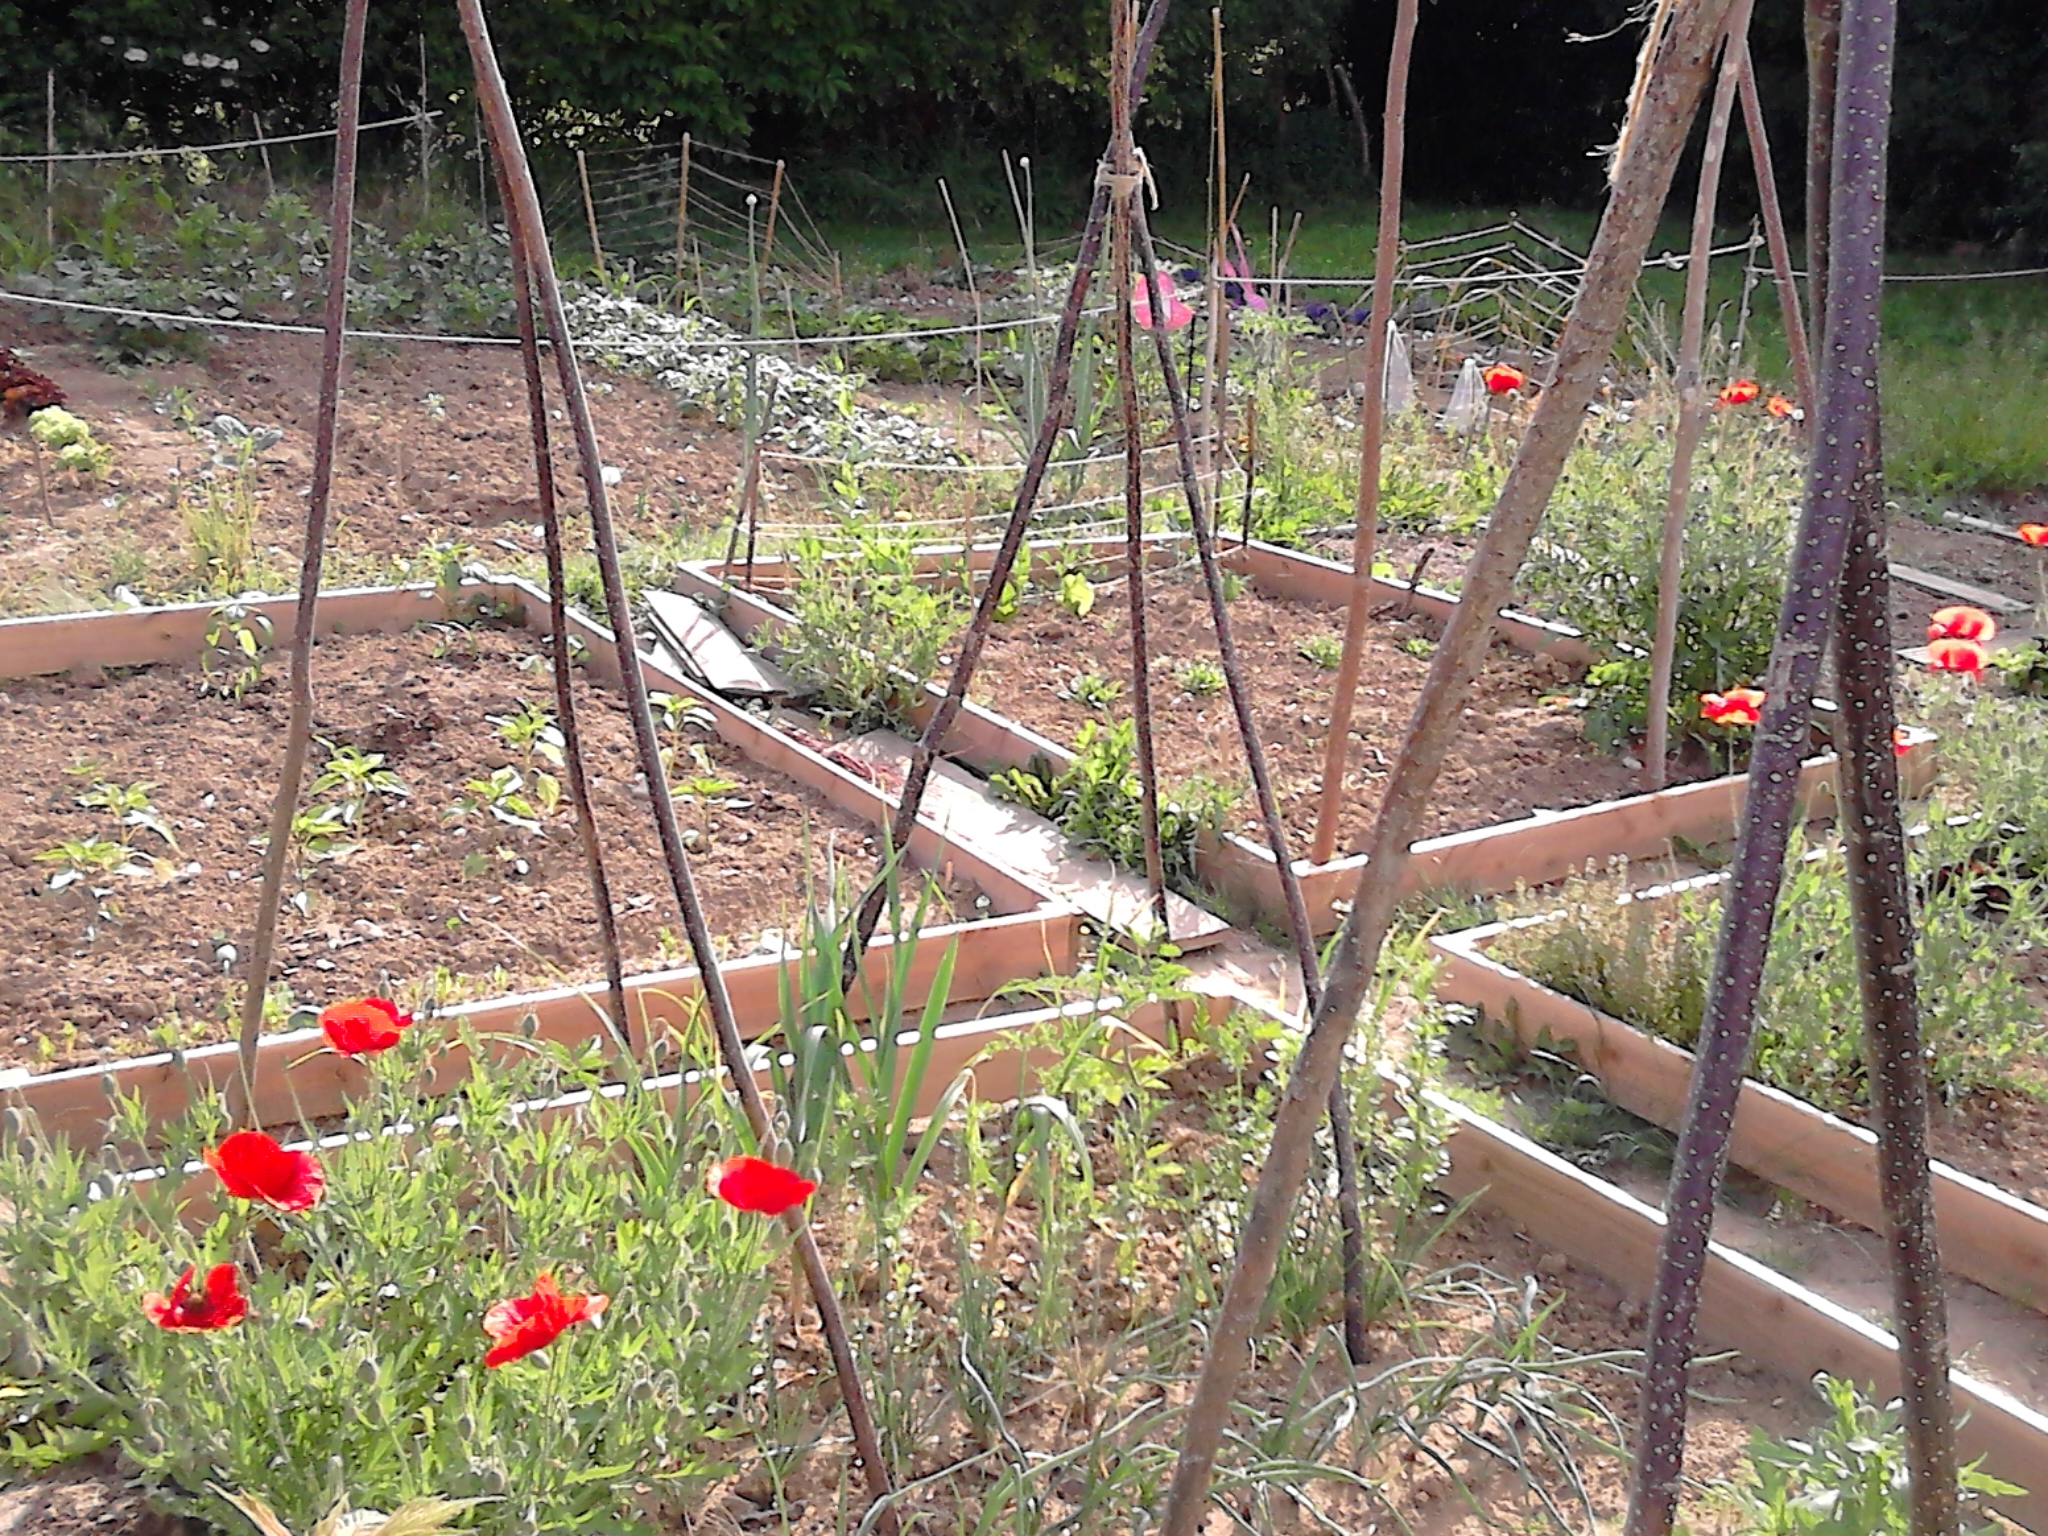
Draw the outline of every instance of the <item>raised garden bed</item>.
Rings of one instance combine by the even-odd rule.
[[[24,788],[0,911],[20,931],[76,922],[76,937],[11,973],[20,1036],[5,1083],[8,1101],[78,1132],[105,1123],[109,1092],[144,1091],[157,1118],[233,1071],[231,1048],[186,1049],[226,1035],[221,950],[246,922],[283,721],[259,687],[238,700],[200,699],[193,670],[211,607],[191,607],[0,623],[0,676],[12,677],[4,718],[16,762],[46,757],[38,792]],[[490,814],[466,784],[520,758],[488,719],[552,697],[544,669],[520,670],[517,659],[539,654],[546,598],[521,582],[468,583],[460,602],[496,615],[497,628],[455,624],[434,588],[372,589],[324,597],[316,669],[318,734],[387,757],[411,795],[359,817],[357,854],[310,864],[304,925],[285,924],[285,980],[309,1003],[397,987],[426,993],[454,1013],[507,1029],[529,1015],[553,1038],[596,1034],[597,964],[585,876],[567,803],[518,827]],[[728,979],[756,1031],[772,1026],[787,942],[802,932],[807,861],[859,880],[875,867],[874,832],[892,807],[876,786],[643,658],[646,681],[679,697],[693,718],[677,735],[677,774],[700,781],[683,815],[700,842],[696,873],[713,927],[733,944]],[[617,672],[607,633],[572,615],[591,676],[580,710],[629,969],[656,970],[634,982],[629,1025],[635,1046],[689,1018],[696,974],[675,964],[681,945],[630,759],[622,709],[603,682]],[[936,875],[942,893],[912,972],[925,988],[946,945],[959,942],[949,996],[980,999],[1010,981],[1073,967],[1077,916],[1026,882],[921,826],[908,857]],[[361,1070],[332,1056],[306,1057],[313,1039],[301,1030],[265,1045],[259,1095],[281,1113],[330,1113]],[[138,848],[144,873],[73,880],[52,894],[42,850],[97,833]],[[150,812],[178,842],[71,802],[81,788],[100,782],[149,783]],[[64,1037],[60,997],[105,997],[110,974],[132,1002],[100,1006],[106,1026]],[[510,987],[561,978],[583,985],[506,999]],[[153,1036],[172,997],[183,1012],[175,1041]],[[102,1063],[35,1074],[67,1053]],[[154,1043],[177,1045],[143,1060],[113,1061]],[[81,758],[96,764],[75,786],[64,770]],[[281,627],[290,601],[261,604]]]
[[[2017,1095],[2000,1095],[1989,1109],[1968,1099],[1937,1113],[1934,1126],[1935,1196],[1943,1260],[1952,1270],[2028,1307],[2048,1312],[2048,1211],[2037,1204],[2048,1143],[2039,1106]],[[1536,915],[1435,937],[1437,997],[1478,1007],[1513,1033],[1525,1049],[1567,1050],[1616,1105],[1668,1129],[1676,1129],[1686,1109],[1693,1058],[1691,1052],[1531,978],[1504,961],[1500,951],[1563,917]],[[1882,1228],[1872,1131],[1753,1078],[1743,1084],[1730,1152],[1733,1162],[1810,1202],[1874,1231]],[[1641,924],[1654,924],[1690,894],[1712,889],[1721,876],[1618,897]],[[1854,1038],[1853,1020],[1840,1024]]]
[[[1497,623],[1498,654],[1446,772],[1437,833],[1413,845],[1408,887],[1486,893],[1555,880],[1610,855],[1647,859],[1732,837],[1746,793],[1746,776],[1714,776],[1649,795],[1630,793],[1638,771],[1582,740],[1575,715],[1544,701],[1562,691],[1588,652],[1578,635],[1510,612]],[[1332,673],[1299,651],[1313,637],[1338,638],[1352,577],[1343,565],[1256,542],[1227,548],[1223,563],[1248,582],[1233,611],[1285,817],[1303,847],[1312,828]],[[1074,677],[1093,673],[1121,685],[1129,668],[1121,606],[1109,594],[1086,620],[1039,605],[995,629],[970,703],[946,744],[953,756],[986,774],[1042,761],[1058,769],[1073,761],[1068,742],[1089,719],[1105,724],[1120,706],[1102,714],[1071,698]],[[1368,835],[1377,795],[1428,667],[1427,650],[1456,601],[1446,593],[1378,578],[1379,614],[1361,693],[1344,846],[1354,847]],[[1213,657],[1205,601],[1188,575],[1154,576],[1155,729],[1169,784],[1197,773],[1243,783],[1234,717],[1223,693],[1194,697],[1179,679],[1186,662]],[[1247,798],[1197,854],[1197,878],[1232,915],[1284,923],[1277,869]],[[774,601],[794,584],[788,564],[755,562],[752,589],[722,588],[715,563],[683,567],[677,585],[702,600],[720,601],[734,630],[765,641],[794,619]],[[1322,933],[1336,928],[1366,856],[1355,851],[1321,866],[1296,859],[1311,917]],[[1041,566],[1087,558],[1107,577],[1122,566],[1121,543],[1032,545]],[[1826,814],[1832,805],[1833,757],[1822,754],[1803,768],[1799,804],[1810,814]],[[1904,760],[1909,783],[1918,788],[1932,771],[1931,738],[1917,732]],[[1182,566],[1193,554],[1184,536],[1148,540],[1152,564]],[[958,565],[959,550],[924,551],[928,570]],[[991,551],[976,547],[971,562],[985,569]]]

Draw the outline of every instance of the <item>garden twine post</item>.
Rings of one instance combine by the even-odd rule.
[[[1559,346],[1552,385],[1541,396],[1478,548],[1397,758],[1351,908],[1325,976],[1324,991],[1283,1093],[1267,1162],[1262,1169],[1223,1301],[1210,1325],[1208,1355],[1191,1404],[1161,1526],[1162,1536],[1194,1536],[1202,1522],[1213,1468],[1312,1147],[1314,1130],[1339,1071],[1352,1024],[1363,1006],[1416,836],[1471,687],[1483,664],[1495,621],[1592,399],[1624,316],[1720,33],[1729,0],[1685,0],[1674,8],[1644,80],[1629,146],[1617,165],[1614,187]]]
[[[1152,724],[1150,660],[1145,608],[1146,591],[1142,425],[1134,365],[1132,297],[1132,211],[1146,181],[1133,141],[1130,72],[1136,17],[1131,0],[1114,0],[1112,27],[1111,147],[1109,157],[1097,167],[1097,185],[1107,187],[1111,198],[1111,266],[1115,313],[1113,330],[1123,439],[1126,577],[1131,649],[1132,715],[1140,793],[1140,820],[1145,872],[1158,928],[1157,943],[1170,944],[1172,938],[1159,830],[1157,769]],[[1163,307],[1150,311],[1152,329],[1163,336],[1166,321]]]
[[[1356,498],[1352,588],[1348,602],[1342,652],[1326,735],[1321,788],[1310,857],[1314,864],[1329,863],[1335,852],[1342,812],[1350,730],[1371,607],[1385,407],[1385,381],[1395,268],[1399,250],[1407,84],[1420,0],[1399,0],[1386,84],[1374,275],[1368,318],[1363,399],[1361,403],[1361,460]]]
[[[1179,471],[1228,691],[1263,824],[1274,858],[1308,1012],[1317,1008],[1322,990],[1314,935],[1253,711],[1251,695],[1237,651],[1216,543],[1216,522],[1203,502],[1186,398],[1163,327],[1154,325],[1153,336],[1174,430]],[[1340,1077],[1331,1090],[1328,1105],[1337,1172],[1344,1278],[1344,1332],[1347,1354],[1354,1364],[1364,1364],[1368,1354],[1364,1301],[1366,1256],[1357,1153],[1349,1096]],[[1154,314],[1160,313],[1161,287],[1158,262],[1145,211],[1137,206],[1132,213],[1143,282]]]
[[[239,1073],[229,1095],[230,1118],[240,1127],[256,1124],[256,1063],[294,821],[311,734],[312,710],[311,659],[331,497],[347,307],[360,117],[360,97],[368,0],[347,0],[341,51],[335,166],[331,207],[319,398],[316,407],[313,460],[291,649],[290,702],[283,759],[272,809],[239,1024]]]
[[[592,417],[578,366],[534,181],[479,0],[456,0],[489,132],[512,197],[506,211],[512,240],[523,247],[552,339],[564,404],[576,438],[601,576],[639,762],[675,895],[723,1058],[763,1156],[775,1157],[775,1126],[754,1077],[689,867],[648,704]],[[870,1498],[880,1504],[876,1525],[887,1534],[895,1529],[891,1481],[833,1283],[802,1207],[787,1212],[783,1218],[820,1315]]]
[[[1048,375],[1045,411],[973,617],[963,633],[948,684],[917,742],[889,831],[889,848],[907,848],[941,745],[957,719],[1027,532],[1029,520],[1070,405],[1071,366],[1086,296],[1100,252],[1109,199],[1108,188],[1096,186],[1075,258],[1075,270],[1062,311]],[[886,898],[886,872],[870,884],[860,906],[842,963],[842,981],[850,987],[882,914]],[[1132,96],[1141,93],[1151,48],[1168,10],[1169,0],[1152,0],[1134,50],[1130,82]]]
[[[1745,818],[1722,908],[1721,931],[1696,1053],[1691,1090],[1666,1198],[1666,1224],[1653,1295],[1627,1536],[1665,1536],[1671,1530],[1682,1478],[1688,1373],[1713,1216],[1753,1030],[1755,1008],[1794,817],[1794,791],[1810,728],[1810,706],[1836,616],[1852,521],[1875,489],[1866,483],[1878,465],[1877,370],[1887,136],[1896,0],[1852,0],[1844,7],[1830,194],[1830,255],[1824,359],[1801,521],[1765,686],[1767,698],[1752,750]],[[1861,803],[1869,849],[1879,848],[1875,804]],[[1883,916],[1881,901],[1867,893],[1857,903],[1857,917]],[[1886,1033],[1898,1022],[1882,1011]],[[1867,730],[1868,708],[1854,729]]]
[[[1675,384],[1678,405],[1663,518],[1657,596],[1650,660],[1646,733],[1642,772],[1645,791],[1663,789],[1667,778],[1672,685],[1683,571],[1684,528],[1695,454],[1704,429],[1708,406],[1702,378],[1702,353],[1718,189],[1751,9],[1751,0],[1735,0],[1730,8],[1719,76],[1709,116],[1694,207]]]
[[[565,560],[528,260],[519,241],[510,241],[511,280],[535,461],[536,493],[543,528],[550,617],[550,654],[563,747],[564,766],[592,893],[608,987],[611,1034],[623,1055],[632,1055],[631,1023],[627,1011],[622,954],[601,843],[591,798],[573,689],[573,665],[567,624]],[[496,167],[501,205],[513,205],[502,164]]]

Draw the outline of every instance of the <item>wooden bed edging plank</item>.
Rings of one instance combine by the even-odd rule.
[[[225,1086],[237,1069],[236,1048],[223,1044],[44,1074],[0,1086],[0,1105],[33,1115],[44,1132],[83,1144],[112,1130],[116,1098],[140,1097],[150,1126],[161,1126],[188,1110],[195,1090],[201,1095]],[[922,1007],[945,951],[957,944],[949,1001],[968,1002],[987,998],[1008,983],[1073,972],[1078,965],[1081,915],[1069,908],[1049,907],[1022,914],[929,929],[917,937],[906,993],[907,1006]],[[605,989],[602,981],[450,1006],[437,1015],[449,1043],[436,1059],[425,1093],[445,1092],[469,1070],[468,1052],[455,1041],[456,1027],[464,1022],[481,1034],[524,1040],[525,1022],[532,1018],[538,1039],[566,1043],[607,1038],[600,1019]],[[266,1124],[340,1114],[369,1081],[365,1065],[319,1050],[324,1039],[316,1028],[267,1035],[259,1046],[256,1106]],[[628,977],[629,1039],[644,1054],[650,1039],[688,1024],[696,1011],[701,976],[693,967]],[[781,977],[795,972],[797,956],[759,956],[727,962],[721,969],[748,1039],[770,1031],[779,1020]],[[871,996],[887,983],[897,941],[885,933],[872,946],[862,970]],[[853,1016],[867,1017],[868,997],[856,994]]]
[[[1441,999],[1477,1006],[1510,1027],[1527,1049],[1542,1039],[1571,1046],[1579,1066],[1599,1079],[1607,1095],[1626,1110],[1673,1130],[1686,1112],[1693,1055],[1538,983],[1485,955],[1485,944],[1509,925],[1496,924],[1431,939],[1440,964],[1433,992]],[[1875,1233],[1883,1230],[1873,1134],[1763,1083],[1747,1079],[1741,1089],[1730,1152],[1735,1163]],[[1938,1161],[1932,1167],[1941,1256],[1946,1267],[2036,1311],[2048,1311],[2048,1211]],[[2048,1461],[2038,1480],[2048,1496]]]
[[[1484,895],[1563,879],[1593,861],[1619,856],[1640,860],[1669,856],[1677,839],[1698,843],[1727,839],[1736,829],[1747,794],[1747,774],[1738,774],[1419,841],[1413,845],[1403,890],[1412,893],[1437,889]],[[1226,832],[1198,848],[1198,876],[1227,911],[1285,922],[1276,858],[1263,844]],[[985,774],[1043,759],[1057,771],[1073,762],[1071,750],[969,701],[943,744],[948,754]],[[1275,592],[1335,602],[1348,598],[1348,567],[1254,541],[1226,558]],[[730,628],[748,640],[796,623],[793,616],[759,594],[721,586],[715,561],[681,566],[677,584],[694,596],[721,604]],[[1349,900],[1369,856],[1358,852],[1319,866],[1300,858],[1295,865],[1315,931],[1326,936],[1342,924],[1337,903]],[[1803,815],[1828,815],[1834,810],[1835,759],[1832,753],[1810,758],[1802,768],[1797,800]],[[1915,729],[1899,762],[1907,795],[1923,794],[1937,771],[1933,734]],[[1583,647],[1575,633],[1510,615],[1500,623],[1506,639],[1525,650]],[[1447,615],[1456,599],[1424,587],[1417,604]],[[944,691],[930,682],[912,717],[922,724]],[[1392,600],[1408,597],[1406,585],[1377,578]]]
[[[1538,1241],[1603,1274],[1637,1299],[1649,1298],[1665,1218],[1661,1213],[1432,1090],[1425,1097],[1453,1122],[1445,1187],[1455,1197],[1476,1196]],[[1900,1375],[1893,1336],[1733,1249],[1711,1244],[1703,1286],[1699,1328],[1709,1345],[1731,1347],[1779,1371],[1809,1376],[1820,1371],[1861,1382],[1882,1401],[1895,1396]],[[1993,1502],[2000,1512],[2033,1532],[2048,1532],[2048,1419],[2000,1390],[1957,1370],[1950,1373],[1963,1458],[1983,1458],[1986,1471],[2030,1491]]]

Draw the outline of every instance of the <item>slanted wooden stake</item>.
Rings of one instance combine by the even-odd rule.
[[[1173,424],[1182,487],[1205,584],[1222,667],[1261,818],[1275,861],[1307,1008],[1314,1011],[1322,992],[1314,935],[1252,706],[1252,698],[1235,644],[1223,574],[1216,550],[1217,518],[1204,506],[1185,395],[1163,327],[1154,325],[1153,338]],[[1344,1282],[1344,1332],[1347,1354],[1354,1364],[1364,1364],[1369,1354],[1365,1308],[1366,1246],[1355,1135],[1347,1090],[1340,1078],[1331,1091],[1328,1106],[1337,1171]],[[1147,217],[1141,206],[1132,209],[1141,273],[1154,314],[1158,313],[1163,290]]]
[[[1872,1089],[1889,1142],[1883,1153],[1888,1236],[1913,1248],[1899,1277],[1901,1349],[1918,1387],[1912,1448],[1921,1504],[1929,1477],[1948,1479],[1947,1523],[1915,1510],[1914,1536],[1946,1536],[1954,1530],[1952,1458],[1939,1471],[1947,1418],[1929,1399],[1946,1385],[1926,1378],[1946,1349],[1927,1340],[1908,1346],[1906,1328],[1939,1326],[1938,1270],[1932,1270],[1932,1218],[1926,1190],[1922,1131],[1905,1128],[1917,1069],[1894,1058],[1913,1034],[1909,927],[1902,928],[1904,848],[1888,841],[1896,824],[1882,772],[1868,763],[1868,734],[1887,713],[1889,642],[1869,605],[1882,599],[1882,545],[1871,508],[1881,506],[1877,377],[1886,158],[1896,0],[1850,0],[1844,8],[1830,200],[1831,259],[1824,359],[1803,508],[1751,760],[1745,816],[1731,877],[1723,895],[1721,931],[1696,1054],[1691,1093],[1666,1198],[1666,1226],[1652,1300],[1627,1536],[1669,1536],[1682,1480],[1688,1377],[1706,1258],[1796,808],[1794,790],[1810,727],[1810,705],[1831,631],[1837,627],[1852,526],[1872,518],[1857,534],[1857,583],[1843,679],[1860,693],[1847,730],[1866,760],[1843,768],[1852,853],[1859,956],[1866,968],[1882,960],[1899,968],[1864,982],[1873,1048]],[[1881,684],[1866,646],[1885,653]],[[1872,856],[1893,861],[1891,871],[1867,866]]]
[[[1382,162],[1374,276],[1369,312],[1361,420],[1361,464],[1356,498],[1352,588],[1348,604],[1343,645],[1326,737],[1316,826],[1310,852],[1312,863],[1329,863],[1335,852],[1343,810],[1349,736],[1371,607],[1385,412],[1385,378],[1395,270],[1399,250],[1407,84],[1419,0],[1399,0],[1387,79],[1382,134]]]
[[[1766,239],[1771,258],[1797,400],[1810,417],[1816,407],[1812,358],[1794,271],[1772,157],[1754,75],[1753,60],[1745,38],[1741,63],[1740,87],[1747,139],[1750,145]]]
[[[1111,266],[1115,311],[1113,331],[1124,447],[1126,589],[1130,631],[1132,707],[1144,863],[1157,926],[1155,944],[1171,942],[1158,816],[1159,799],[1152,721],[1149,639],[1146,626],[1142,427],[1134,362],[1132,298],[1132,211],[1145,183],[1133,143],[1130,73],[1136,23],[1135,6],[1118,0],[1112,19],[1111,151],[1096,180],[1111,191]],[[1150,310],[1152,328],[1162,334],[1166,323],[1163,304]]]
[[[1222,1303],[1210,1321],[1208,1355],[1185,1421],[1182,1445],[1159,1528],[1163,1536],[1194,1536],[1205,1520],[1211,1475],[1312,1148],[1314,1132],[1336,1081],[1353,1023],[1364,1005],[1417,833],[1502,606],[1609,359],[1722,28],[1728,0],[1683,0],[1674,9],[1646,78],[1633,131],[1559,347],[1553,382],[1540,399],[1474,557],[1390,778],[1364,869],[1324,979],[1324,990],[1291,1072]]]
[[[573,688],[573,666],[567,620],[565,558],[528,261],[520,241],[510,242],[511,270],[516,326],[529,405],[530,430],[535,460],[536,496],[541,514],[548,577],[550,657],[563,745],[564,767],[591,890],[611,1010],[606,1022],[618,1050],[629,1054],[633,1048],[631,1021],[627,1013],[622,954],[599,831],[596,823]],[[512,202],[501,165],[498,171],[500,203],[509,209]]]
[[[1645,791],[1661,789],[1667,782],[1671,691],[1682,584],[1684,531],[1693,462],[1709,408],[1701,371],[1713,231],[1719,184],[1752,0],[1736,0],[1729,12],[1727,37],[1703,150],[1692,227],[1675,387],[1678,407],[1664,513],[1656,611],[1650,655],[1647,725],[1642,774]]]
[[[1048,374],[1045,412],[973,616],[962,636],[946,691],[932,711],[912,757],[890,833],[889,847],[907,848],[939,749],[958,717],[1028,529],[1029,519],[1070,407],[1071,366],[1087,293],[1101,249],[1109,202],[1109,188],[1097,184],[1076,254],[1075,270],[1063,308]],[[868,886],[841,964],[844,984],[851,988],[883,911],[887,896],[886,871]],[[1130,88],[1134,99],[1141,91],[1151,48],[1168,10],[1169,0],[1153,0],[1134,50]]]
[[[239,1023],[239,1075],[229,1095],[229,1114],[238,1126],[256,1124],[255,1070],[284,883],[292,848],[292,831],[310,739],[313,707],[311,662],[332,486],[339,398],[341,389],[360,119],[360,98],[367,0],[347,0],[342,44],[336,149],[319,394],[316,409],[312,471],[291,651],[290,701],[282,767],[273,804]]]
[[[575,152],[583,204],[586,215],[587,228],[596,270],[600,276],[605,275],[606,265],[599,230],[585,152],[580,148]]]
[[[636,749],[665,861],[724,1064],[763,1157],[776,1157],[776,1128],[754,1076],[689,867],[649,706],[602,468],[602,458],[530,167],[478,0],[457,0],[489,132],[511,196],[507,211],[511,239],[522,246],[551,336],[563,401],[576,440],[600,572]],[[888,1536],[897,1528],[889,1472],[829,1271],[808,1224],[806,1208],[797,1208],[783,1218],[820,1317],[864,1478],[876,1508],[874,1525]]]
[[[785,173],[785,162],[778,158],[774,167],[761,265],[764,269],[771,264],[773,249],[779,214],[779,206]]]
[[[1831,184],[1836,117],[1838,67],[1842,30],[1843,0],[1805,0],[1805,35],[1807,68],[1806,231],[1807,308],[1810,349],[1816,356],[1821,353],[1831,255],[1830,236]],[[1809,412],[1816,410],[1817,402],[1807,402]]]

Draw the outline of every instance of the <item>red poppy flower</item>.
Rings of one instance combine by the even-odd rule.
[[[1927,630],[1929,641],[1954,638],[1987,643],[1996,636],[1996,623],[1987,612],[1971,606],[1955,605],[1936,610]]]
[[[1489,393],[1496,395],[1510,394],[1524,386],[1527,381],[1526,373],[1510,365],[1497,362],[1482,372],[1482,379]]]
[[[188,1266],[167,1295],[153,1292],[146,1294],[141,1305],[146,1316],[159,1327],[169,1331],[202,1332],[227,1328],[239,1322],[248,1314],[248,1299],[238,1291],[238,1272],[232,1263],[222,1263],[209,1269],[203,1295],[190,1294],[197,1266]]]
[[[261,1201],[284,1211],[303,1211],[318,1203],[324,1189],[324,1176],[315,1157],[309,1152],[288,1150],[261,1131],[239,1131],[205,1154],[204,1161],[217,1173],[229,1194],[239,1199]]]
[[[483,1359],[487,1368],[495,1368],[548,1346],[572,1325],[600,1317],[610,1300],[605,1294],[581,1295],[561,1293],[549,1271],[537,1275],[532,1293],[499,1301],[486,1312],[482,1329],[495,1342]]]
[[[1766,696],[1763,690],[1752,688],[1736,688],[1724,693],[1705,693],[1700,696],[1701,716],[1710,723],[1731,726],[1754,726],[1759,723],[1761,710]]]
[[[332,1049],[343,1056],[354,1057],[381,1052],[396,1044],[403,1030],[413,1024],[413,1015],[401,1011],[393,1001],[379,997],[368,997],[358,1000],[330,1005],[319,1014],[318,1023]]]
[[[1892,743],[1895,756],[1905,756],[1912,748],[1912,742],[1908,732],[1903,726],[1896,726],[1892,734]]]
[[[1987,653],[1982,645],[1968,638],[1945,637],[1932,640],[1927,648],[1930,667],[1936,670],[1955,671],[1971,675],[1982,673],[1987,660]]]
[[[1785,419],[1796,418],[1800,415],[1799,408],[1788,398],[1777,393],[1768,397],[1765,403],[1765,410],[1771,417]]]
[[[803,1203],[817,1190],[818,1185],[790,1168],[750,1155],[741,1155],[727,1159],[713,1168],[708,1181],[711,1193],[736,1209],[775,1217]]]
[[[2019,526],[2017,532],[2020,539],[2030,545],[2038,547],[2048,547],[2048,524],[2040,523],[2027,523]]]
[[[1760,385],[1753,379],[1737,379],[1729,382],[1720,390],[1718,398],[1721,405],[1745,405],[1755,402],[1761,394]]]

